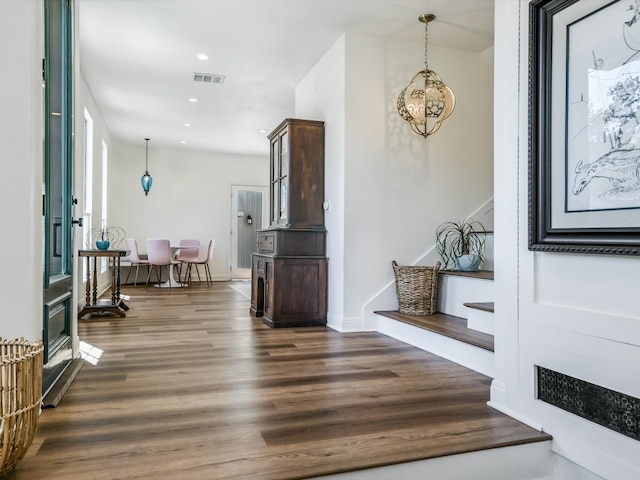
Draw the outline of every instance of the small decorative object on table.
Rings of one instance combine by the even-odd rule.
[[[436,248],[444,263],[444,269],[456,269],[466,271],[477,271],[485,261],[484,254],[486,243],[486,231],[481,222],[468,218],[457,222],[445,222],[438,227],[436,233]]]
[[[436,309],[438,278],[438,272],[442,263],[438,262],[433,266],[399,266],[396,261],[392,261],[396,282],[396,291],[398,296],[399,308],[400,313],[411,315],[432,315]]]
[[[108,239],[102,238],[103,239],[96,240],[96,246],[98,250],[106,250],[109,248],[110,242]]]
[[[85,244],[88,249],[92,248],[92,247],[95,242],[95,247],[99,250],[106,250],[110,248],[118,248],[119,244],[123,241],[126,235],[125,231],[122,228],[113,226],[111,227],[104,226],[101,228],[93,228],[88,232]]]
[[[42,394],[43,347],[42,342],[30,342],[24,339],[7,340],[0,338],[0,376],[2,380],[0,386],[0,476],[14,469],[19,461],[24,457],[33,440],[39,418]]]

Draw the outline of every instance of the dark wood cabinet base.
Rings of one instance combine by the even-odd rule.
[[[326,325],[327,301],[327,261],[325,257],[278,257],[267,255],[253,254],[252,277],[251,313],[257,317],[262,317],[262,321],[270,327],[309,326]]]
[[[284,328],[301,327],[322,326],[326,326],[326,320],[310,321],[298,321],[294,320],[286,322],[281,322],[273,321],[264,317],[260,318],[264,324],[272,328]]]

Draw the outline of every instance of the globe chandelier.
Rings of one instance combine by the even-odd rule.
[[[397,110],[401,117],[409,123],[413,132],[426,138],[437,131],[445,119],[451,115],[455,106],[455,97],[452,91],[435,71],[429,69],[427,52],[428,38],[428,23],[436,19],[434,14],[424,14],[419,17],[419,21],[425,24],[424,70],[419,71],[411,80],[409,84],[402,90],[397,99]]]

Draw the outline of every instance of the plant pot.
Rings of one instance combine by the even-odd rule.
[[[96,246],[98,250],[106,250],[109,248],[110,244],[109,240],[97,240],[96,242]]]
[[[457,261],[459,270],[466,271],[475,271],[479,268],[481,261],[480,255],[476,254],[467,254],[469,255],[464,255],[457,257]]]

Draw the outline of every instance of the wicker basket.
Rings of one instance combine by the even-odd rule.
[[[437,262],[434,266],[400,266],[393,260],[392,264],[396,280],[396,288],[398,299],[400,313],[412,315],[431,315],[435,312],[437,296],[438,277],[438,273],[441,263]]]
[[[14,469],[19,461],[24,457],[33,440],[40,412],[42,392],[43,345],[39,342],[30,342],[24,339],[7,340],[0,337],[0,411],[1,415],[0,430],[0,475]]]

